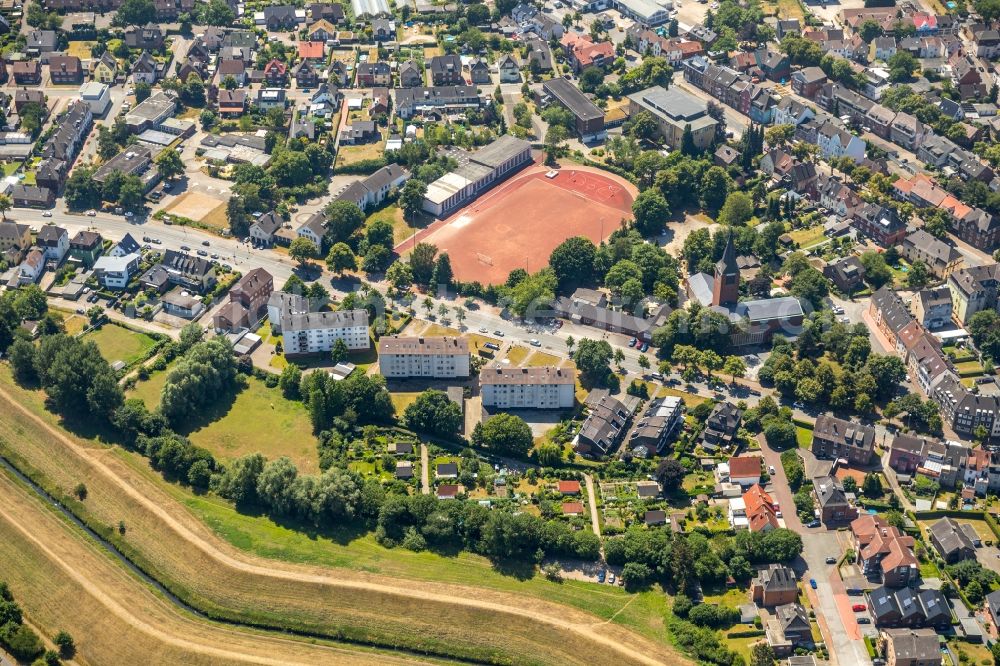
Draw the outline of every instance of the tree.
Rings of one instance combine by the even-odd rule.
[[[632,207],[636,229],[644,236],[653,236],[659,234],[663,229],[670,212],[669,204],[660,191],[654,187],[640,193],[633,203]]]
[[[657,479],[662,486],[664,491],[668,493],[672,492],[680,488],[686,474],[686,470],[680,462],[673,458],[664,457],[658,465],[655,474]]]
[[[740,356],[728,356],[723,367],[723,373],[731,375],[733,384],[735,384],[735,378],[745,376],[746,372],[746,365]]]
[[[639,366],[644,370],[648,370],[651,366],[650,362],[648,358],[645,354],[640,354],[638,361]]]
[[[319,251],[315,243],[310,239],[303,237],[296,237],[291,243],[289,249],[289,256],[296,261],[302,266],[308,264],[310,260],[319,256]]]
[[[707,350],[700,353],[700,363],[707,371],[708,377],[712,378],[712,372],[723,367],[723,360],[719,354],[712,350]]]
[[[682,135],[681,148],[682,154],[686,156],[697,156],[700,152],[695,143],[690,123],[685,125]]]
[[[423,200],[426,194],[427,188],[426,183],[416,178],[411,178],[406,182],[401,190],[398,198],[398,202],[404,213],[404,217],[408,220],[412,220],[419,214],[422,209]]]
[[[300,386],[302,378],[302,373],[298,366],[293,363],[288,363],[282,371],[279,377],[278,385],[285,397],[289,399],[296,399],[300,398]]]
[[[579,87],[584,92],[591,93],[604,82],[605,75],[603,69],[593,66],[585,68],[580,74],[579,79]]]
[[[434,245],[422,242],[416,245],[410,255],[410,265],[415,283],[421,285],[426,285],[430,284],[433,276],[434,262],[438,250]]]
[[[704,207],[713,215],[718,212],[728,197],[731,185],[731,179],[724,169],[714,165],[706,171],[703,177],[701,187],[701,197]]]
[[[435,286],[440,290],[442,289],[446,290],[452,286],[454,277],[448,253],[441,253],[436,260],[431,280],[431,284]]]
[[[156,21],[156,10],[152,0],[124,0],[118,9],[112,24],[119,26],[142,26]]]
[[[462,415],[461,409],[442,391],[428,389],[421,393],[406,409],[404,413],[404,422],[407,427],[417,431],[448,438],[455,437],[461,425]]]
[[[9,195],[5,194],[0,194],[0,215],[5,222],[6,220],[6,212],[10,211],[13,207],[13,203],[12,199]]]
[[[357,265],[356,258],[349,245],[343,242],[338,242],[332,246],[326,258],[326,262],[330,270],[342,275],[347,270],[357,270]]]
[[[555,274],[560,292],[567,293],[584,284],[588,284],[593,279],[596,248],[593,242],[583,236],[575,236],[564,241],[553,250],[549,259],[549,264]]]
[[[582,339],[577,344],[577,348],[574,354],[573,359],[582,375],[594,384],[602,381],[610,371],[610,364],[613,354],[610,344],[604,340]]]
[[[561,153],[563,143],[569,136],[568,130],[561,125],[557,125],[553,124],[548,127],[545,136],[546,163],[551,166],[556,164],[557,159]]]
[[[525,456],[533,445],[533,438],[531,430],[527,423],[520,417],[506,412],[501,412],[485,421],[481,428],[477,427],[472,438],[473,442],[478,445],[487,447],[499,455]]]
[[[719,213],[717,220],[719,223],[730,226],[741,226],[750,220],[754,214],[755,208],[752,197],[745,192],[740,191],[732,192],[728,195],[722,208]]]
[[[396,261],[386,270],[386,279],[396,290],[404,291],[409,288],[413,281],[413,273],[410,264],[400,261]]]
[[[898,50],[888,59],[889,71],[889,77],[892,82],[897,83],[904,82],[910,80],[915,70],[919,69],[919,63],[915,57],[907,51],[903,50]]]
[[[222,27],[232,25],[236,18],[235,12],[231,8],[229,4],[224,0],[211,0],[206,4],[200,4],[196,9],[199,19],[200,24]]]
[[[75,642],[71,635],[65,631],[59,631],[54,638],[53,641],[59,649],[59,656],[63,659],[69,660],[74,657],[76,650]]]
[[[869,473],[865,475],[862,485],[862,491],[865,496],[866,497],[874,499],[881,497],[883,493],[882,485],[877,475],[873,473]]]
[[[330,243],[345,242],[359,229],[363,227],[365,220],[364,212],[353,202],[342,200],[336,200],[331,203],[323,210],[327,221],[327,236]]]
[[[168,375],[161,396],[160,410],[169,421],[176,424],[189,416],[205,405],[232,391],[235,386],[237,377],[236,362],[231,346],[226,339],[217,337],[194,345]]]
[[[337,338],[331,347],[330,358],[332,363],[337,364],[345,362],[348,358],[349,352],[347,345],[342,338]]]
[[[383,245],[370,245],[364,257],[362,268],[367,273],[379,273],[385,270],[391,261],[392,257],[392,252]]]
[[[157,171],[161,178],[166,179],[170,179],[184,173],[184,166],[179,154],[175,149],[167,149],[160,153],[156,158]]]
[[[139,177],[134,175],[130,175],[125,177],[122,181],[119,193],[118,202],[125,209],[131,211],[138,211],[144,206],[145,189]]]
[[[254,504],[257,500],[257,480],[264,468],[265,460],[261,454],[256,453],[243,456],[229,463],[214,485],[214,489],[220,496],[230,500],[238,507]]]
[[[751,653],[750,666],[773,666],[776,659],[773,648],[765,642],[757,642],[751,648]]]

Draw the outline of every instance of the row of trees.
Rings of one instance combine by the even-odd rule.
[[[59,651],[46,650],[41,638],[25,623],[22,609],[15,600],[7,583],[0,580],[0,645],[21,663],[30,663],[34,666],[57,666],[62,663],[62,659],[72,659],[76,652],[76,645],[71,635],[64,631],[60,631],[52,638]]]

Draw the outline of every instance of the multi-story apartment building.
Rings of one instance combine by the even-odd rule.
[[[969,267],[954,272],[949,275],[947,284],[952,296],[953,317],[964,326],[972,315],[984,309],[997,308],[1000,289],[1000,263],[990,265]]]
[[[283,317],[282,336],[285,355],[324,352],[330,351],[337,340],[343,340],[349,350],[361,350],[368,349],[370,345],[367,310],[362,309],[342,311],[323,311],[289,314]]]
[[[821,458],[846,459],[851,464],[863,466],[870,463],[874,450],[875,431],[873,427],[847,421],[823,414],[817,418],[814,429],[811,450],[816,457]]]
[[[483,368],[480,374],[480,389],[483,407],[502,409],[567,409],[573,407],[575,399],[575,374],[574,370],[551,367],[530,367],[520,368],[490,367]]]
[[[381,374],[388,378],[426,377],[443,379],[468,377],[470,373],[470,359],[467,340],[453,337],[410,337],[390,336],[379,339],[379,365]]]

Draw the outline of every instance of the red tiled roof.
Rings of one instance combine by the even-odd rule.
[[[323,42],[303,41],[298,42],[298,53],[299,57],[304,59],[308,58],[317,59],[323,58],[325,51]]]
[[[743,478],[760,476],[761,460],[760,456],[740,456],[729,459],[730,474],[730,478]]]
[[[565,515],[576,515],[583,514],[584,511],[583,504],[579,502],[566,502],[562,504],[562,513]]]
[[[558,489],[560,493],[567,494],[577,494],[580,492],[581,488],[579,481],[567,480],[567,481],[558,481]]]

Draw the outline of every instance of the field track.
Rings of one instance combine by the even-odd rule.
[[[163,568],[178,567],[177,561],[187,562],[196,573],[185,571],[179,576],[182,586],[219,615],[239,616],[242,608],[228,608],[231,597],[209,598],[220,580],[238,590],[249,586],[257,598],[247,601],[254,606],[268,609],[279,607],[295,619],[295,627],[336,638],[342,625],[329,618],[339,611],[383,631],[378,621],[398,624],[405,614],[401,609],[423,609],[420,617],[409,617],[412,633],[431,631],[443,646],[455,645],[458,638],[486,634],[478,648],[498,661],[516,660],[519,654],[539,663],[593,663],[593,659],[640,664],[683,663],[687,660],[667,645],[656,644],[626,629],[570,607],[520,595],[466,586],[409,581],[349,570],[303,566],[255,557],[221,540],[183,507],[103,448],[85,446],[39,417],[6,392],[0,392],[0,422],[0,433],[29,429],[51,443],[55,455],[63,456],[88,483],[104,487],[132,509],[144,530],[157,531],[166,548],[176,560],[162,563]],[[475,626],[442,627],[438,618],[446,617]],[[368,629],[373,643],[389,644],[376,629]],[[484,626],[509,627],[509,633],[483,631]],[[66,479],[58,480],[60,487],[72,487]],[[19,454],[30,453],[34,447],[23,447]],[[32,464],[53,464],[37,458]],[[168,556],[152,552],[151,559]],[[19,423],[2,423],[10,417]],[[500,642],[489,642],[495,633]],[[45,472],[52,477],[54,467]]]

